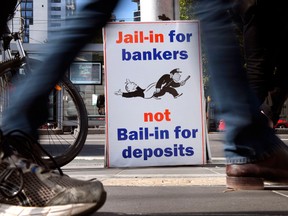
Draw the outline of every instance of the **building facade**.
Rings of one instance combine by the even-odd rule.
[[[81,7],[82,0],[28,0],[22,2],[19,10],[23,19],[23,25],[25,30],[23,34],[23,40],[25,43],[25,49],[30,53],[30,58],[38,58],[37,50],[39,50],[39,46],[49,42],[50,37],[53,32],[65,25],[65,19],[75,15],[79,7]],[[75,65],[67,71],[67,75],[71,78],[71,74],[73,71],[73,77],[82,77],[80,75],[88,72],[81,70],[85,67],[80,67],[81,63],[94,67],[94,65],[100,65],[101,74],[96,84],[89,82],[79,82],[76,80],[72,80],[82,95],[89,115],[98,115],[98,109],[95,105],[95,96],[104,94],[104,88],[105,78],[103,70],[103,44],[89,44],[79,55],[75,60]],[[128,0],[137,4],[137,9],[134,13],[134,21],[150,21],[173,20],[179,20],[179,0]],[[117,21],[117,16],[113,18]]]
[[[23,19],[23,24],[25,28],[25,32],[23,38],[24,43],[46,43],[49,39],[49,34],[54,31],[55,31],[65,24],[65,18],[72,16],[76,13],[76,6],[77,0],[28,0],[22,2],[20,6],[21,16]]]
[[[28,51],[29,58],[39,60],[41,55],[41,50],[45,51],[45,45],[54,32],[65,26],[65,19],[75,15],[83,0],[28,0],[22,2],[19,8],[19,16],[15,17],[14,22],[18,21],[20,16],[22,19],[22,26],[24,30],[22,37],[23,39],[25,50]],[[104,94],[103,58],[103,44],[90,44],[79,54],[67,72],[68,76],[78,89],[85,103],[89,115],[98,115],[98,109],[95,104],[95,96]],[[85,76],[90,76],[98,80],[88,81],[86,82],[82,80],[78,81]],[[88,73],[97,70],[98,72],[97,76]],[[91,71],[88,71],[90,67]]]

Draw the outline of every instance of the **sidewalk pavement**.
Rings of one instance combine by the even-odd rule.
[[[87,179],[96,178],[102,181],[104,185],[109,186],[188,186],[197,185],[210,186],[214,185],[216,186],[225,185],[225,170],[224,159],[220,158],[212,159],[213,162],[205,165],[183,166],[148,167],[128,168],[104,168],[104,161],[99,158],[96,160],[88,160],[76,158],[76,159],[64,167],[63,170],[68,174],[76,178]],[[80,171],[81,170],[85,170],[85,175]]]
[[[226,187],[225,158],[212,158],[212,162],[202,165],[174,166],[152,167],[143,167],[121,168],[105,168],[104,163],[104,158],[98,157],[98,159],[93,158],[91,161],[86,157],[85,159],[77,158],[67,165],[62,168],[66,174],[72,177],[87,180],[94,178],[100,179],[105,186],[211,186],[221,186]],[[287,190],[287,199],[288,197],[288,186],[282,186],[271,184],[265,184],[265,189],[270,190]],[[288,204],[287,209],[288,211]]]
[[[211,151],[211,155],[212,157],[210,162],[204,165],[184,166],[166,166],[160,167],[116,168],[105,168],[105,160],[104,156],[99,156],[93,157],[85,156],[83,157],[79,156],[67,165],[63,167],[64,171],[69,175],[76,178],[87,179],[95,178],[99,179],[107,186],[198,186],[221,186],[225,187],[226,183],[225,172],[225,160],[222,147],[223,137],[223,133],[209,133],[209,144]]]
[[[72,177],[88,180],[94,178],[101,180],[105,187],[108,194],[108,198],[106,203],[103,208],[92,216],[195,216],[228,216],[284,215],[288,215],[288,187],[280,187],[276,185],[265,184],[265,190],[259,191],[237,191],[227,190],[225,182],[225,167],[223,158],[216,158],[209,164],[200,166],[158,167],[132,168],[104,168],[104,162],[100,160],[96,161],[84,162],[79,159],[64,167],[64,172]]]
[[[225,169],[225,159],[221,158],[221,154],[217,143],[212,145],[213,155],[219,156],[212,158],[212,162],[205,165],[160,167],[128,168],[104,168],[104,157],[93,157],[77,158],[67,165],[63,167],[64,172],[72,177],[87,180],[94,178],[99,179],[103,183],[108,194],[107,202],[99,211],[91,216],[194,216],[198,215],[205,216],[244,216],[288,215],[288,185],[284,186],[265,184],[265,190],[257,191],[239,191],[227,190],[226,186]]]

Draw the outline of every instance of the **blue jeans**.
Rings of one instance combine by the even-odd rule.
[[[266,117],[260,113],[259,106],[260,102],[249,86],[246,72],[243,67],[243,64],[239,42],[235,35],[235,29],[232,23],[231,17],[227,11],[231,9],[232,5],[232,1],[226,0],[199,0],[197,11],[197,15],[201,22],[201,26],[204,51],[208,59],[208,68],[211,74],[211,80],[215,94],[215,100],[219,105],[221,118],[225,120],[226,124],[226,138],[224,147],[225,155],[227,159],[227,163],[249,163],[265,159],[278,150],[282,148],[287,150],[286,146],[274,133],[273,129],[269,128]]]
[[[81,9],[78,13],[78,15],[67,20],[65,27],[54,36],[50,43],[43,61],[39,67],[35,69],[34,73],[17,87],[17,92],[13,93],[12,97],[13,99],[8,111],[4,115],[2,131],[6,134],[11,131],[16,130],[20,130],[38,138],[37,128],[43,124],[48,119],[48,97],[51,91],[67,70],[70,64],[85,45],[91,41],[97,30],[104,26],[111,16],[111,13],[119,0],[86,0],[81,6]]]

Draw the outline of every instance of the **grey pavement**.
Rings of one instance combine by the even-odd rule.
[[[123,215],[166,216],[223,215],[288,215],[288,186],[280,186],[268,184],[265,185],[265,190],[259,191],[235,191],[227,190],[225,186],[225,162],[223,158],[222,146],[213,141],[211,145],[212,162],[205,165],[196,166],[158,167],[132,168],[104,168],[104,157],[100,156],[92,159],[79,157],[63,168],[65,173],[72,177],[87,180],[92,178],[96,178],[102,181],[108,193],[107,203],[97,213],[92,214],[96,216],[118,216]],[[221,142],[220,138],[217,142]]]

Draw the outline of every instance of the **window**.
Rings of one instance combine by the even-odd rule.
[[[29,0],[21,2],[21,14],[22,18],[26,19],[25,20],[25,25],[26,27],[30,25],[31,24],[33,24],[33,4],[32,0]]]
[[[61,15],[51,15],[51,18],[54,19],[61,19]]]
[[[135,11],[134,13],[134,17],[136,17],[140,16],[140,11]]]
[[[97,84],[101,85],[102,83],[102,69],[101,71],[102,66],[100,62],[75,62],[71,64],[70,69],[70,78],[73,84]]]
[[[23,41],[25,43],[29,43],[29,36],[25,35]]]
[[[24,29],[24,33],[25,35],[29,35],[29,27],[28,27]]]
[[[61,27],[61,23],[56,23],[58,22],[54,23],[51,23],[50,26],[53,27]]]
[[[32,18],[33,16],[33,12],[31,11],[21,11],[21,16],[27,18]]]
[[[51,7],[51,10],[54,11],[61,11],[61,7]]]
[[[24,25],[25,23],[26,28],[29,28],[30,20],[29,19],[25,19]]]
[[[21,2],[21,8],[25,10],[33,10],[33,3],[31,2]]]

